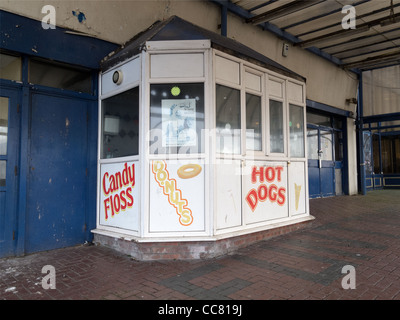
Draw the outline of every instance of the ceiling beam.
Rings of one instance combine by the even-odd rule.
[[[305,32],[297,35],[299,37],[312,34],[312,33],[319,32],[335,27],[337,27],[341,25],[341,21],[339,21],[339,22],[327,25],[323,27]],[[357,15],[357,19],[361,19],[378,14],[391,9],[392,7],[390,6],[389,6],[360,15]],[[327,16],[331,14],[337,13],[342,11],[342,7],[338,8],[340,9],[337,9],[325,14],[318,15],[303,21],[308,22],[308,20],[312,21],[312,20]],[[373,0],[362,0],[362,1],[352,4],[352,6],[356,8],[358,6],[366,3],[371,1]],[[291,27],[292,26],[286,26],[281,29],[285,30]],[[395,7],[396,7],[400,6],[400,3],[393,5],[393,9]],[[297,25],[302,23],[302,21],[301,21],[297,23],[298,24]]]
[[[247,23],[258,24],[282,17],[287,15],[309,7],[314,5],[318,3],[326,1],[326,0],[296,0],[293,2],[287,3],[274,9],[247,19],[246,20]]]
[[[339,38],[351,36],[356,34],[368,31],[371,28],[378,25],[381,25],[390,23],[399,17],[400,17],[400,13],[397,13],[388,17],[376,19],[375,20],[358,25],[355,29],[343,29],[313,38],[301,41],[295,44],[296,46],[305,47],[310,47],[318,43],[324,42],[328,40],[338,39]]]
[[[316,15],[304,20],[300,21],[281,27],[282,30],[286,30],[300,25],[306,23],[323,18],[338,13],[342,11],[342,7],[338,8],[328,12]],[[334,24],[329,26],[307,32],[302,35],[304,35],[315,32],[317,32],[326,28],[333,27],[337,25],[338,24]],[[356,3],[353,3],[352,6],[356,8],[358,6],[367,2],[372,1],[370,0],[363,0]],[[379,12],[369,13],[368,15],[377,13]],[[367,15],[362,15],[364,16],[360,16],[357,18],[361,18]],[[301,36],[299,33],[297,36]]]
[[[263,30],[268,31],[272,33],[278,37],[293,44],[301,41],[299,38],[287,32],[268,22],[265,22],[258,25]],[[221,7],[225,7],[231,12],[242,19],[246,20],[254,16],[253,14],[227,0],[208,0]],[[313,47],[304,49],[312,53],[329,61],[337,66],[342,65],[342,61],[339,59],[315,47]],[[350,70],[358,74],[360,72],[357,70]]]
[[[367,116],[363,117],[363,123],[367,123],[365,124],[372,123],[376,123],[380,122],[393,121],[400,120],[400,113],[389,113],[385,114],[382,114],[370,116]]]
[[[350,59],[367,55],[374,54],[384,51],[387,51],[400,48],[400,46],[394,44],[390,45],[390,41],[384,41],[388,43],[388,45],[378,49],[374,49],[373,46],[375,46],[375,44],[371,44],[367,46],[362,47],[348,51],[347,55],[337,55],[339,56],[341,60],[345,61],[346,59]],[[368,50],[364,50],[367,48],[371,48]],[[360,51],[359,52],[355,52],[358,50]],[[363,50],[359,50],[360,49],[365,49]]]
[[[363,70],[376,67],[381,64],[400,63],[400,50],[393,53],[385,54],[373,57],[367,58],[363,60],[355,62],[344,64],[341,66],[346,69],[356,68],[363,69]]]
[[[318,46],[318,44],[320,44],[324,42],[347,38],[358,34],[367,32],[371,29],[370,28],[367,24],[366,26],[362,26],[358,27],[355,29],[341,29],[341,30],[322,35],[311,39],[301,41],[293,45],[298,46],[304,48],[308,48],[314,46]]]
[[[347,49],[336,49],[336,51],[330,51],[332,50],[336,47],[344,45],[346,45],[346,43],[333,44],[331,45],[319,47],[323,50],[329,52],[334,55],[338,54],[339,53],[351,50],[358,48],[362,48],[364,46],[368,46],[381,43],[382,42],[377,40],[384,38],[383,42],[398,40],[397,35],[398,31],[400,31],[400,28],[396,28],[394,29],[389,30],[382,32],[378,33],[380,34],[362,36],[355,38],[351,39],[351,46]],[[360,46],[356,43],[359,41],[364,41],[366,40],[370,40],[370,42],[369,43],[362,46]],[[396,35],[392,38],[389,36],[393,33]]]

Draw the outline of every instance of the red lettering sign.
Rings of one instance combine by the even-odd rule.
[[[120,212],[132,207],[134,203],[134,199],[132,193],[132,189],[135,185],[135,168],[133,163],[129,168],[127,163],[125,163],[124,168],[121,172],[117,172],[114,174],[109,174],[109,172],[105,172],[102,179],[102,190],[106,198],[103,202],[106,221],[108,218],[110,213],[112,217]]]
[[[245,198],[247,203],[252,211],[254,212],[259,202],[263,202],[268,199],[271,203],[276,203],[280,206],[284,206],[286,199],[286,187],[279,187],[271,182],[275,181],[280,182],[282,177],[283,166],[269,167],[258,167],[254,166],[252,170],[251,177],[251,181],[253,184],[257,183],[257,179],[260,183],[257,188],[252,188],[247,194]],[[265,182],[270,183],[268,186]]]

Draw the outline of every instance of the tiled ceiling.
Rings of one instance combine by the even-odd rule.
[[[363,71],[400,64],[400,0],[271,0],[267,1],[249,0],[232,0],[226,1],[210,0],[244,19],[246,23],[252,24],[274,33],[296,46],[304,48],[328,59],[346,69],[356,69]],[[341,12],[345,5],[353,5],[356,20],[354,29],[344,29],[341,22],[345,17],[345,26],[350,23],[349,17],[350,11]]]

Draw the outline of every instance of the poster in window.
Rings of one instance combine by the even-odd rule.
[[[196,99],[164,99],[162,102],[162,133],[163,137],[162,142],[162,147],[196,146],[196,135]]]

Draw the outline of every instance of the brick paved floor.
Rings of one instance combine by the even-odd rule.
[[[25,299],[108,299],[112,300],[135,299],[172,299],[176,300],[201,299],[249,299],[256,300],[273,299],[277,300],[290,299],[302,300],[311,299],[331,300],[336,299],[400,299],[400,190],[371,191],[367,196],[348,196],[310,200],[311,214],[317,218],[309,228],[260,242],[237,251],[233,254],[210,260],[139,262],[109,249],[96,246],[79,246],[34,254],[19,258],[0,259],[0,299],[12,300]],[[341,285],[343,277],[342,268],[346,265],[354,266],[356,274],[356,289],[344,290]],[[42,289],[42,280],[45,275],[40,272],[45,265],[54,265],[56,273],[56,289]]]

